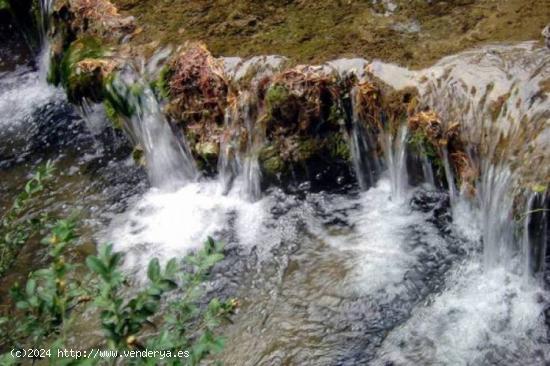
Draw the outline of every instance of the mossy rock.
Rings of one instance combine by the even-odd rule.
[[[195,150],[198,155],[205,160],[210,162],[217,161],[220,151],[218,143],[208,141],[206,142],[200,142],[195,145]]]
[[[107,117],[112,124],[114,128],[118,129],[122,129],[124,124],[124,119],[111,103],[110,101],[106,99],[103,102],[104,109]]]
[[[290,92],[285,86],[276,84],[271,86],[270,86],[266,93],[265,99],[269,109],[275,108],[279,108],[283,106],[290,96]]]
[[[342,133],[335,133],[333,136],[329,136],[326,143],[330,158],[334,160],[340,160],[348,162],[352,161],[351,160],[351,153],[349,144],[348,139],[345,138]]]
[[[220,152],[219,143],[211,141],[205,141],[191,142],[189,139],[188,141],[192,147],[192,152],[195,158],[195,160],[199,169],[200,170],[208,175],[212,175],[216,173],[217,168],[217,164]]]
[[[142,145],[136,145],[133,150],[132,153],[132,157],[135,163],[141,166],[146,166],[145,155]]]
[[[154,90],[156,95],[161,99],[170,99],[170,87],[169,83],[173,72],[168,65],[164,65],[160,70],[158,78],[152,82],[151,88]]]
[[[103,86],[103,91],[104,103],[111,111],[106,111],[108,115],[114,117],[113,121],[119,121],[121,117],[131,118],[136,112],[134,104],[130,102],[135,99],[143,89],[138,86],[138,85],[130,87],[124,83],[118,82],[116,72],[104,79]]]
[[[287,166],[284,161],[280,155],[280,151],[276,147],[272,145],[268,145],[263,148],[260,152],[259,157],[260,166],[263,174],[267,177],[272,178],[277,178],[287,170]]]
[[[318,139],[314,138],[303,139],[299,141],[296,149],[295,162],[304,162],[309,160],[315,156],[319,151],[321,149],[322,145]]]
[[[101,60],[105,53],[105,51],[98,39],[91,37],[85,37],[75,41],[68,47],[59,63],[53,63],[49,75],[49,81],[56,85],[62,85],[66,90],[68,97],[71,102],[80,102],[84,97],[98,103],[103,99],[103,81],[105,69],[109,67],[107,61]]]
[[[291,124],[296,121],[299,115],[299,103],[294,95],[290,92],[286,86],[277,84],[274,84],[268,88],[265,98],[267,112],[268,128],[281,123],[286,125]]]

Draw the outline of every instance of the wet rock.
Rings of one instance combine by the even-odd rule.
[[[66,23],[70,27],[70,32],[75,38],[82,34],[90,35],[105,40],[118,42],[119,41],[136,30],[135,22],[133,17],[125,17],[119,14],[117,9],[109,0],[65,0],[59,1],[55,4],[53,16],[54,24]]]
[[[106,53],[105,49],[97,38],[85,36],[75,41],[64,51],[60,61],[52,65],[48,77],[50,82],[62,85],[66,90],[69,101],[76,103],[80,103],[84,98],[93,102],[101,102],[103,99],[103,91],[105,82],[118,66],[118,62],[111,58],[105,57]]]
[[[260,123],[264,124],[267,143],[260,155],[260,162],[263,174],[272,179],[284,180],[292,176],[301,180],[310,180],[319,175],[326,177],[324,170],[338,170],[338,166],[348,166],[350,157],[345,126],[345,114],[341,102],[342,97],[350,88],[335,74],[328,72],[321,67],[299,66],[275,75],[267,88],[263,102]]]
[[[214,168],[220,151],[219,145],[223,129],[225,110],[228,104],[228,83],[221,60],[214,58],[203,44],[187,44],[181,52],[173,59],[164,75],[168,89],[169,103],[166,110],[173,124],[178,128],[182,129],[191,147],[193,154],[210,168]]]
[[[449,162],[453,168],[454,172],[454,176],[459,186],[467,193],[471,195],[475,195],[475,181],[477,177],[477,172],[473,163],[465,151],[465,146],[460,134],[460,126],[457,122],[449,124],[445,127],[442,123],[437,114],[431,111],[422,111],[409,118],[408,124],[411,136],[409,142],[412,146],[420,154],[425,154],[432,163],[434,167],[441,169],[446,150],[449,157]]]

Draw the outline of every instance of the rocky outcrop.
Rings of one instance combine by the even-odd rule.
[[[276,74],[267,86],[262,104],[262,112],[259,121],[265,129],[266,142],[260,154],[260,161],[263,173],[271,177],[282,177],[292,174],[308,178],[320,177],[330,171],[335,172],[341,167],[349,163],[350,155],[347,145],[346,124],[346,116],[342,102],[343,96],[350,93],[350,85],[333,73],[328,73],[320,67],[300,66]]]
[[[267,73],[258,72],[262,67],[252,68],[238,77],[228,72],[222,59],[215,58],[202,43],[186,43],[169,56],[160,70],[146,76],[153,79],[119,85],[118,74],[137,57],[143,57],[153,45],[134,44],[131,39],[138,30],[133,18],[121,16],[108,0],[64,0],[57,3],[53,13],[51,81],[64,87],[71,101],[79,104],[83,99],[104,104],[107,115],[115,125],[133,134],[129,123],[137,107],[128,101],[139,103],[139,94],[149,87],[154,91],[176,135],[184,136],[199,168],[208,174],[216,174],[222,159],[257,159],[265,184],[307,180],[335,185],[352,176],[350,137],[354,124],[360,124],[369,135],[374,136],[369,159],[384,155],[382,136],[395,135],[400,125],[408,122],[411,133],[410,145],[420,147],[435,166],[441,161],[443,148],[448,152],[459,183],[472,187],[477,174],[466,154],[456,125],[450,125],[445,131],[434,113],[424,112],[414,115],[417,111],[416,89],[395,90],[368,74],[360,79],[356,73],[338,73],[334,67],[301,65]]]
[[[220,150],[219,146],[224,127],[224,117],[228,103],[228,81],[221,61],[213,57],[203,44],[188,44],[164,68],[158,83],[161,93],[169,99],[166,109],[167,114],[176,128],[182,130],[196,159],[200,160],[202,167],[212,171],[216,165]]]
[[[108,0],[63,0],[55,3],[52,16],[52,23],[50,31],[51,45],[51,64],[48,78],[50,82],[62,85],[66,90],[70,101],[78,103],[84,98],[97,102],[103,100],[103,87],[107,79],[117,68],[120,62],[110,49],[120,45],[124,38],[129,38],[136,29],[133,17],[122,17],[113,5]]]

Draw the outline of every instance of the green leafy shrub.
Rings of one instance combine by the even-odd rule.
[[[30,212],[35,202],[42,197],[42,194],[51,182],[55,168],[51,162],[47,162],[46,164],[38,168],[38,170],[26,184],[23,191],[17,196],[9,210],[4,215],[0,224],[0,275],[4,273],[11,265],[20,249],[30,237],[39,232],[45,225],[48,220],[47,214],[33,214]]]
[[[49,266],[30,273],[24,286],[16,285],[12,288],[11,295],[14,306],[13,316],[0,318],[0,331],[5,334],[3,348],[49,348],[48,360],[51,365],[92,365],[117,362],[112,359],[58,357],[56,349],[65,349],[77,314],[84,311],[96,316],[98,325],[103,331],[102,344],[116,351],[146,349],[161,351],[171,351],[174,357],[161,361],[167,365],[196,365],[207,356],[223,348],[223,340],[215,335],[214,330],[224,319],[228,320],[238,303],[234,300],[224,302],[214,298],[207,306],[199,306],[202,295],[201,284],[207,278],[212,267],[223,258],[223,246],[209,238],[202,249],[182,260],[172,259],[163,268],[157,258],[150,260],[147,271],[148,283],[138,290],[129,286],[129,281],[120,268],[124,254],[114,252],[112,245],[101,246],[97,255],[87,256],[84,274],[76,272],[78,265],[66,263],[66,249],[77,241],[77,225],[75,219],[62,219],[50,224],[44,224],[50,231],[41,242],[48,247]],[[18,221],[17,215],[35,194],[44,190],[43,179],[53,172],[53,166],[49,163],[35,174],[15,201],[13,207],[3,220],[7,223]],[[159,359],[140,357],[123,362],[138,365],[159,365]],[[9,354],[0,355],[0,364],[20,364]],[[15,227],[25,235],[17,235],[19,245],[25,244],[27,228]],[[175,300],[166,302],[166,295],[171,292],[179,292]],[[186,356],[182,358],[175,357],[180,350],[187,350]]]

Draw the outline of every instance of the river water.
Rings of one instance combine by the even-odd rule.
[[[226,338],[226,348],[219,357],[227,365],[541,365],[550,363],[549,320],[548,270],[542,265],[535,277],[525,280],[523,256],[512,253],[503,260],[487,261],[486,234],[494,222],[483,217],[495,214],[428,184],[410,188],[407,182],[402,146],[393,151],[378,179],[365,191],[360,184],[338,187],[331,191],[312,192],[305,183],[290,191],[273,187],[251,198],[246,178],[236,179],[229,190],[223,179],[197,177],[189,163],[174,180],[174,171],[146,170],[132,162],[130,145],[122,134],[111,129],[101,112],[83,118],[67,103],[62,92],[46,84],[31,55],[18,54],[22,44],[1,50],[4,65],[0,74],[0,203],[5,209],[30,172],[47,158],[55,161],[59,170],[50,199],[44,200],[44,208],[65,214],[77,212],[83,224],[83,237],[73,256],[76,260],[93,251],[93,243],[113,242],[116,250],[126,253],[124,267],[139,287],[145,266],[153,256],[165,261],[197,249],[208,235],[225,242],[226,258],[214,268],[206,296],[236,297],[241,305],[231,324],[223,325],[219,332]],[[186,161],[185,151],[164,128],[155,98],[144,98],[143,118],[134,122],[146,130],[156,132],[148,136],[148,149],[162,148],[158,161],[170,170],[176,168],[172,161]],[[10,284],[41,264],[40,246],[30,245],[24,248],[11,274],[0,280],[2,301]],[[393,73],[401,78],[396,83],[410,80],[408,73]],[[376,65],[380,76],[393,66]],[[517,241],[510,244],[517,249],[523,245]],[[490,240],[505,240],[498,234]],[[171,184],[163,185],[163,175]],[[500,188],[489,184],[489,191]]]

